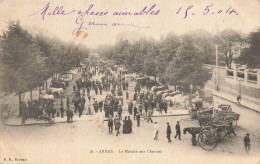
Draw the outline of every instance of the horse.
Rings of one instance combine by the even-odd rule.
[[[189,132],[192,136],[191,141],[193,146],[196,146],[197,144],[196,135],[199,134],[202,128],[200,127],[186,127],[188,128],[184,128],[183,131],[183,132],[185,136],[186,132]]]

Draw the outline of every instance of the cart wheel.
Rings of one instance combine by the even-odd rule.
[[[202,128],[200,132],[200,133],[206,130],[211,131],[213,133],[215,133],[215,129],[211,126],[206,126]]]
[[[200,135],[199,133],[198,140],[199,146],[205,150],[211,151],[211,150],[215,149],[215,148],[217,145],[217,141],[215,137],[215,133],[214,131],[203,129],[205,130],[201,130]]]

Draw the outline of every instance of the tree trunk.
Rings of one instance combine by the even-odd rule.
[[[18,102],[19,100],[18,107],[19,111],[19,115],[20,117],[22,113],[21,104],[21,94],[19,92],[18,97]]]
[[[154,76],[154,79],[156,83],[156,76]]]
[[[46,80],[46,94],[47,92],[47,85],[48,87],[47,78]]]
[[[32,89],[30,89],[30,99],[32,102]]]
[[[39,94],[41,94],[41,86],[39,86]]]
[[[233,59],[233,55],[231,51],[230,53],[229,62],[229,66],[231,70],[231,68]]]

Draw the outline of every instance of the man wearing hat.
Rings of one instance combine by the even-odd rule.
[[[171,128],[169,124],[169,122],[167,122],[167,133],[166,131],[167,135],[167,137],[169,144],[171,141],[171,135],[172,131],[171,133]]]
[[[149,106],[147,115],[148,117],[147,121],[148,123],[150,119],[151,123],[153,123],[153,122],[151,118],[152,116],[152,111],[150,107]]]
[[[136,116],[137,124],[138,128],[140,125],[140,115],[138,111]]]
[[[181,133],[179,121],[177,121],[177,123],[175,127],[176,133],[175,137],[174,138],[176,139],[178,135],[178,139],[181,140]]]
[[[122,120],[122,106],[120,104],[118,107],[118,112],[119,120]]]
[[[248,154],[250,150],[250,141],[249,134],[248,132],[244,138],[244,142],[245,150]]]

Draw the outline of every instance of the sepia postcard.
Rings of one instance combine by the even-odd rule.
[[[260,164],[260,12],[260,0],[86,0],[0,0],[0,164],[100,164],[120,163],[149,164],[205,164]]]

